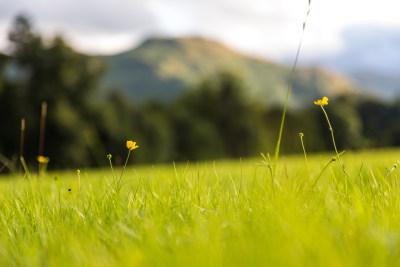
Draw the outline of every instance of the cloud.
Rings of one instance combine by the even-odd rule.
[[[201,1],[191,0],[160,0],[153,5],[156,16],[159,20],[159,25],[163,32],[173,36],[180,35],[199,35],[206,38],[210,38],[221,42],[235,49],[245,53],[257,56],[277,57],[290,51],[296,47],[292,40],[298,40],[301,32],[301,26],[306,13],[307,2],[293,1],[294,0],[278,1],[250,0],[245,2],[237,0],[205,0]]]
[[[316,58],[310,59],[311,62],[330,67],[347,73],[358,72],[370,72],[388,75],[400,75],[400,29],[392,27],[385,27],[373,25],[358,25],[347,29],[343,31],[341,36],[343,44],[343,48],[338,53],[328,57]]]
[[[120,47],[119,42],[131,45],[136,40],[141,36],[156,34],[160,31],[158,23],[150,7],[152,0],[143,1],[139,0],[128,1],[130,0],[107,1],[87,0],[78,1],[60,0],[56,1],[38,0],[33,1],[21,0],[15,0],[6,4],[3,3],[0,7],[0,29],[4,37],[0,41],[4,45],[6,37],[5,28],[5,24],[9,25],[14,16],[22,12],[32,17],[34,25],[41,32],[48,35],[53,35],[56,33],[61,33],[71,39],[72,43],[87,49],[94,48],[93,50],[112,49],[112,47]]]
[[[217,40],[235,49],[248,54],[280,60],[296,50],[308,4],[307,0],[191,0],[115,0],[111,1],[89,0],[13,0],[0,2],[0,48],[4,45],[6,38],[6,29],[15,15],[22,11],[32,15],[37,28],[44,34],[51,35],[57,32],[63,33],[69,41],[82,51],[87,52],[113,53],[130,47],[148,37],[156,35],[167,36],[196,35]],[[302,54],[315,53],[329,53],[340,49],[340,33],[343,29],[360,22],[382,23],[386,25],[400,25],[400,18],[397,11],[400,7],[399,0],[383,0],[378,4],[371,0],[339,0],[335,1],[321,0],[312,2],[310,20],[304,42]]]
[[[115,1],[102,1],[92,0],[76,1],[60,0],[56,1],[38,0],[33,1],[19,0],[13,0],[13,8],[9,7],[6,11],[0,13],[0,19],[4,17],[9,20],[13,16],[19,12],[25,12],[36,18],[40,25],[53,25],[53,27],[70,28],[73,30],[84,32],[115,32],[120,33],[120,32],[139,28],[145,30],[150,30],[156,26],[156,20],[153,16],[147,5],[147,1],[134,0],[134,1],[123,0]]]
[[[370,25],[364,26],[351,28],[344,31],[343,36],[346,45],[346,49],[341,56],[343,58],[350,58],[346,64],[348,68],[353,69],[359,68],[357,69],[373,70],[382,73],[396,72],[400,75],[400,29],[396,28],[389,28]]]
[[[0,14],[0,24],[9,23],[16,14],[22,11],[32,16],[35,24],[40,31],[51,35],[58,31],[65,34],[71,42],[84,50],[103,51],[115,51],[117,47],[132,45],[147,37],[154,35],[174,36],[185,35],[197,35],[218,40],[236,49],[250,53],[257,54],[257,48],[268,46],[282,47],[280,39],[274,38],[265,38],[264,33],[284,35],[285,26],[293,17],[284,4],[273,1],[251,0],[246,2],[235,0],[138,0],[119,0],[109,1],[87,0],[74,1],[62,0],[53,1],[43,0],[14,0],[6,4],[2,3]],[[303,6],[304,11],[305,3],[293,5],[294,9]],[[286,0],[286,2],[300,2],[292,0]],[[270,31],[275,29],[276,33]]]

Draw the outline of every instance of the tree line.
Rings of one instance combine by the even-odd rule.
[[[246,88],[239,75],[224,70],[204,78],[174,102],[159,102],[133,103],[119,90],[110,90],[106,97],[99,97],[100,80],[107,66],[98,58],[79,53],[70,47],[61,36],[57,36],[50,40],[44,40],[40,34],[35,33],[29,20],[23,16],[17,16],[9,32],[10,48],[7,54],[0,54],[0,161],[7,159],[17,164],[20,151],[21,119],[26,119],[23,155],[32,165],[38,153],[38,143],[40,132],[41,107],[44,100],[48,106],[45,131],[44,155],[50,158],[50,168],[66,168],[104,166],[107,162],[106,154],[112,154],[118,165],[127,152],[125,145],[126,140],[133,139],[141,146],[131,162],[156,162],[248,157],[274,151],[282,110],[259,104],[245,96]],[[326,106],[334,128],[338,147],[342,149],[353,149],[396,146],[400,146],[400,101],[388,104],[372,98],[362,98],[356,95],[343,95]],[[287,116],[281,150],[287,153],[302,152],[298,133],[303,132],[306,148],[309,152],[331,150],[330,134],[321,111],[311,104],[300,110],[291,110]]]

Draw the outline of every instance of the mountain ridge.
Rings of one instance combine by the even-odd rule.
[[[121,88],[128,96],[137,101],[143,101],[153,99],[168,101],[175,99],[188,90],[201,79],[222,70],[227,70],[238,74],[243,80],[249,97],[273,105],[281,105],[284,101],[291,71],[290,67],[269,61],[244,55],[228,48],[218,42],[198,37],[187,37],[185,38],[152,38],[145,41],[136,48],[115,55],[100,57],[110,66],[103,79],[104,88]],[[345,93],[354,92],[356,87],[352,82],[345,77],[312,67],[297,68],[293,86],[293,106],[300,105],[322,95],[333,97]]]

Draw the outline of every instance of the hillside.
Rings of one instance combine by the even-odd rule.
[[[392,100],[400,98],[400,79],[399,75],[393,74],[381,74],[377,72],[358,71],[347,74],[355,81],[368,93],[378,98],[386,100]]]
[[[108,65],[108,70],[105,75],[104,82],[104,88],[120,88],[136,101],[155,99],[167,101],[174,99],[200,79],[221,69],[229,70],[238,74],[244,81],[250,97],[273,105],[283,103],[289,81],[291,71],[290,67],[259,59],[248,57],[231,50],[216,42],[199,38],[179,38],[177,39],[149,39],[133,50],[116,55],[102,57]],[[298,68],[294,82],[293,93],[294,105],[298,105],[305,101],[309,102],[316,97],[326,95],[332,97],[342,93],[351,91],[353,86],[346,78],[314,68]]]

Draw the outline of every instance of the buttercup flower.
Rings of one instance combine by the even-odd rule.
[[[47,157],[41,156],[37,156],[37,158],[36,158],[38,162],[44,164],[44,163],[48,163],[50,159]]]
[[[127,141],[127,145],[126,143],[128,149],[131,150],[133,150],[139,147],[139,146],[136,145],[136,142],[131,141]]]
[[[314,101],[314,104],[317,105],[323,106],[328,105],[328,97],[326,97],[324,96],[322,100],[320,100]]]

